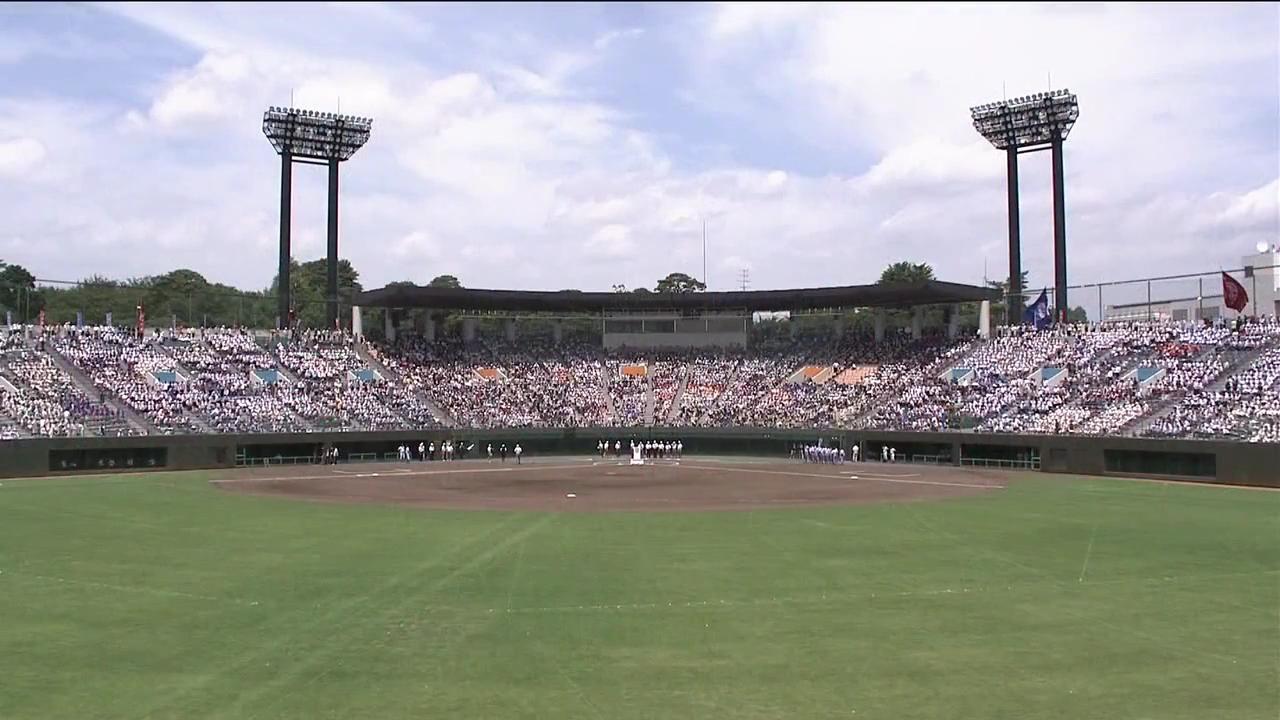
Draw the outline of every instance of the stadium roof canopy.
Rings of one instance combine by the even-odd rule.
[[[866,307],[907,307],[921,305],[998,300],[1001,295],[998,290],[969,285],[937,281],[780,290],[667,293],[496,290],[395,285],[359,293],[353,303],[362,307],[426,308],[445,310],[551,312],[571,312],[756,311],[782,311]]]

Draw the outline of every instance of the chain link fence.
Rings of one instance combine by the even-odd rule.
[[[1228,320],[1241,316],[1280,316],[1280,264],[1231,269],[1224,271],[1243,287],[1248,296],[1248,303],[1240,313],[1228,308],[1224,300],[1222,270],[1199,273],[1070,286],[1068,290],[1068,318],[1073,321],[1090,323],[1168,321],[1186,322]],[[1040,289],[1027,292],[1026,303],[1031,304],[1039,298]],[[1051,307],[1054,302],[1054,287],[1045,288]]]

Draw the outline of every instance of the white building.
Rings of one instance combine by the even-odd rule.
[[[1152,320],[1192,321],[1197,319],[1214,320],[1220,318],[1233,319],[1239,315],[1280,316],[1280,244],[1275,244],[1256,253],[1242,257],[1243,272],[1229,272],[1245,289],[1249,296],[1249,304],[1241,314],[1224,307],[1220,281],[1216,276],[1206,276],[1200,283],[1204,290],[1204,295],[1154,300],[1150,303],[1144,301],[1106,305],[1104,322],[1118,322]]]

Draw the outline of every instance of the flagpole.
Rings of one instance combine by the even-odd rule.
[[[1257,309],[1257,287],[1256,289],[1257,276],[1256,267],[1254,271],[1251,275],[1252,277],[1252,285],[1253,291],[1252,295],[1253,309],[1253,315],[1255,319],[1258,316]]]

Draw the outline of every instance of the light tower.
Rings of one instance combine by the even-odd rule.
[[[278,281],[278,328],[288,328],[292,308],[290,273],[291,176],[293,162],[328,166],[327,282],[326,287],[327,324],[331,329],[336,325],[338,316],[337,270],[338,264],[338,209],[339,163],[350,159],[370,138],[372,119],[292,108],[271,107],[264,113],[263,132],[281,157],[280,246]]]
[[[1067,287],[1063,144],[1079,115],[1077,96],[1064,89],[981,105],[970,109],[975,129],[994,146],[1007,153],[1009,233],[1009,266],[1008,323],[1021,322],[1022,305],[1018,180],[1017,155],[1049,149],[1052,153],[1055,279],[1055,306],[1058,320],[1064,319],[1067,308]]]

